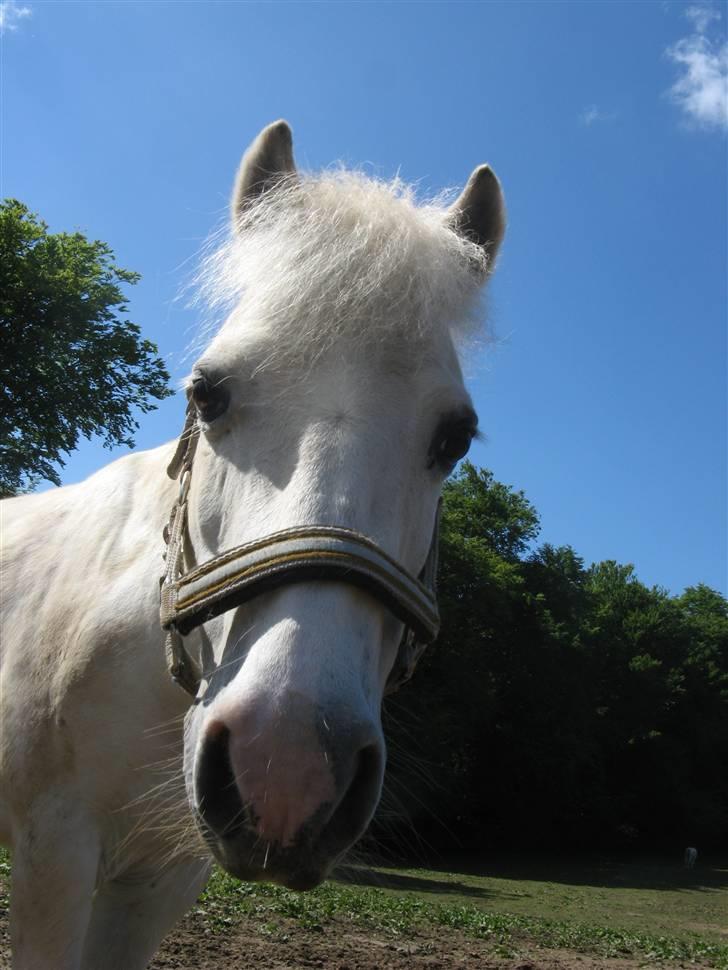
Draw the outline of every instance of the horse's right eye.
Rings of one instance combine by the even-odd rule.
[[[225,385],[221,382],[212,383],[204,374],[198,373],[193,378],[190,390],[190,397],[196,407],[199,417],[206,423],[212,422],[226,411],[229,404],[230,395]]]

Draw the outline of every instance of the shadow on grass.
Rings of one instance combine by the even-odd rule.
[[[454,880],[439,880],[429,873],[420,875],[409,874],[391,869],[372,869],[365,866],[352,865],[338,867],[333,875],[333,880],[343,885],[367,886],[380,889],[391,889],[422,893],[447,894],[472,897],[481,901],[497,897],[524,895],[499,892],[494,893],[483,887]]]
[[[433,871],[452,872],[466,877],[497,878],[593,887],[675,891],[718,891],[728,889],[728,859],[703,860],[693,869],[685,869],[681,857],[641,857],[618,854],[560,858],[552,856],[497,855],[487,856],[459,853],[436,861],[431,866]]]
[[[728,889],[728,859],[704,861],[691,870],[684,868],[681,861],[665,857],[630,857],[618,854],[564,858],[547,855],[481,855],[473,853],[455,853],[419,864],[413,872],[408,863],[377,859],[372,865],[345,865],[337,869],[335,879],[342,883],[427,893],[461,895],[481,899],[509,896],[521,898],[529,893],[510,893],[486,888],[475,880],[492,878],[528,882],[542,882],[570,886],[651,890],[714,892]],[[438,874],[452,875],[452,879],[438,878]],[[400,867],[409,868],[410,872],[402,872]]]

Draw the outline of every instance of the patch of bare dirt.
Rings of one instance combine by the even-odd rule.
[[[277,919],[273,926],[252,918],[244,918],[226,930],[212,931],[193,913],[166,939],[151,966],[152,970],[297,970],[377,970],[447,970],[461,968],[477,970],[633,970],[657,965],[638,960],[601,958],[570,951],[542,949],[526,944],[510,947],[511,955],[506,955],[494,942],[475,940],[456,931],[423,929],[405,939],[398,939],[373,931],[364,931],[336,918],[319,931],[304,930],[293,920]]]

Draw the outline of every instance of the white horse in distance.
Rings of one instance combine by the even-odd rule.
[[[341,170],[312,177],[295,171],[289,126],[280,121],[263,130],[243,158],[232,198],[232,234],[205,266],[202,288],[215,306],[230,306],[226,321],[193,368],[186,387],[191,405],[184,440],[124,457],[77,485],[3,501],[0,836],[12,849],[11,941],[14,970],[137,970],[146,966],[164,936],[193,903],[208,877],[211,856],[240,878],[273,880],[299,889],[316,885],[367,827],[379,799],[386,756],[379,707],[397,659],[404,622],[427,608],[427,590],[415,580],[428,560],[441,485],[476,433],[476,418],[462,379],[456,348],[478,322],[478,292],[492,269],[506,223],[500,185],[487,165],[477,168],[456,203],[417,206],[408,187]],[[169,539],[180,568],[171,578],[170,662],[194,700],[169,678],[159,620],[162,531],[181,494],[186,508],[177,539]],[[271,578],[250,558],[272,543],[277,563],[304,562],[311,572]],[[215,597],[252,577],[258,585],[250,597],[221,607]],[[182,640],[181,601],[206,605]],[[335,568],[337,559],[351,570],[352,581]],[[181,585],[206,582],[202,592]]]

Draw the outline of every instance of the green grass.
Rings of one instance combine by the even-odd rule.
[[[214,927],[229,926],[238,915],[255,915],[263,925],[275,926],[276,917],[294,918],[301,927],[310,931],[320,930],[335,917],[395,936],[408,936],[421,927],[457,929],[474,938],[487,939],[502,952],[527,941],[545,947],[566,948],[595,953],[604,957],[631,956],[648,961],[699,961],[721,970],[728,970],[728,946],[688,931],[671,935],[577,920],[492,911],[470,901],[429,899],[421,892],[393,891],[389,889],[343,885],[332,881],[310,893],[297,894],[276,886],[241,884],[218,870],[200,900],[198,912]],[[435,876],[438,882],[444,878],[442,873],[427,873],[420,870],[399,870],[394,876],[414,876],[420,884],[427,875]],[[520,890],[524,896],[530,895],[521,881]]]
[[[421,930],[455,929],[493,944],[493,953],[508,954],[527,944],[589,952],[605,957],[629,956],[650,965],[657,961],[697,962],[721,970],[728,970],[728,871],[716,868],[687,873],[677,865],[591,865],[551,861],[519,866],[512,862],[490,867],[488,876],[414,869],[347,869],[341,874],[348,882],[332,881],[309,893],[299,894],[272,885],[240,883],[217,869],[196,907],[196,916],[212,930],[226,930],[243,916],[254,917],[262,933],[284,933],[280,920],[292,920],[304,931],[316,933],[336,919],[395,937],[407,937]],[[9,855],[0,851],[0,895],[10,873]]]
[[[604,925],[657,936],[698,937],[719,944],[728,944],[728,868],[703,866],[689,872],[673,861],[557,860],[551,857],[516,860],[511,857],[504,861],[486,860],[478,865],[480,874],[457,872],[437,872],[418,869],[375,873],[373,879],[381,878],[381,886],[392,892],[413,891],[425,895],[428,900],[448,905],[454,902],[469,904],[486,911]]]

